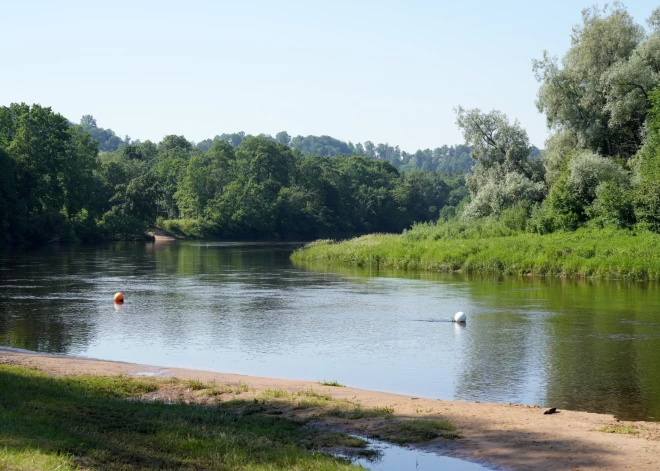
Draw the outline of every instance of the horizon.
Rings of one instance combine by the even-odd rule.
[[[546,51],[561,58],[569,47],[571,28],[580,22],[582,7],[566,0],[552,5],[529,5],[519,0],[493,6],[468,1],[457,5],[435,5],[423,0],[406,5],[338,2],[309,5],[299,2],[276,5],[256,0],[248,6],[228,3],[189,2],[184,9],[173,3],[141,3],[138,7],[122,1],[112,11],[77,1],[65,6],[36,1],[7,6],[7,26],[0,35],[6,44],[15,44],[4,61],[11,73],[0,77],[0,98],[3,104],[22,102],[47,106],[75,123],[85,114],[93,115],[101,128],[112,129],[118,136],[158,142],[168,134],[182,135],[197,143],[223,133],[270,134],[285,130],[292,136],[326,135],[345,142],[371,142],[398,145],[406,152],[465,142],[455,123],[455,107],[498,109],[527,129],[531,144],[543,149],[548,133],[544,118],[534,104],[538,87],[530,62]],[[636,22],[644,25],[653,8],[645,2],[633,1],[625,3]]]

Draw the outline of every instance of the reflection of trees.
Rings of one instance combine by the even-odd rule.
[[[660,418],[660,364],[654,360],[660,350],[659,323],[656,316],[660,306],[660,290],[658,286],[626,283],[559,280],[474,281],[468,285],[470,301],[477,305],[478,321],[468,322],[467,335],[462,335],[458,347],[463,363],[457,374],[457,397],[465,399],[534,402],[561,408],[618,414],[623,418],[637,419]]]
[[[296,323],[301,320],[287,309],[298,301],[292,293],[298,288],[310,286],[310,276],[294,270],[279,270],[290,267],[289,256],[294,246],[287,244],[178,243],[156,248],[154,252],[156,275],[164,275],[159,281],[162,302],[152,307],[152,313],[159,321],[152,326],[160,337],[177,344],[188,343],[208,343],[210,348],[218,345],[245,344],[244,350],[275,344],[284,345],[292,336],[297,337]]]
[[[53,353],[69,353],[74,345],[78,346],[87,344],[90,339],[90,331],[89,326],[86,322],[79,320],[73,322],[62,315],[58,306],[52,306],[45,312],[21,312],[21,306],[16,307],[12,306],[6,301],[0,301],[0,310],[3,314],[0,318],[0,345],[35,351]]]
[[[585,288],[582,283],[565,282],[550,289],[548,309],[558,313],[546,323],[546,336],[549,340],[547,403],[573,409],[612,413],[622,418],[641,420],[651,417],[660,418],[660,363],[654,360],[660,350],[657,315],[660,291],[656,284],[610,283],[591,283]]]
[[[70,295],[85,291],[88,286],[81,274],[86,272],[88,261],[74,248],[49,248],[36,252],[13,252],[0,259],[0,264],[5,270],[0,271],[0,345],[36,351],[55,353],[69,353],[74,345],[86,345],[91,338],[89,316],[71,316],[72,300],[66,298]]]

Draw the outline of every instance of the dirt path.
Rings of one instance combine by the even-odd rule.
[[[251,390],[282,389],[294,392],[312,387],[316,390],[329,393],[337,399],[348,399],[365,407],[392,407],[397,417],[434,417],[447,419],[456,425],[462,438],[457,440],[435,439],[420,448],[513,470],[660,470],[660,423],[646,422],[618,422],[613,416],[581,412],[563,411],[553,415],[545,415],[539,407],[435,400],[350,388],[326,387],[310,381],[285,380],[173,368],[168,368],[58,356],[43,355],[0,348],[0,363],[34,367],[53,375],[97,374],[102,375],[127,374],[144,374],[234,384],[247,383]],[[368,434],[373,422],[369,424],[337,420],[332,426],[339,426],[350,432]],[[638,432],[634,435],[599,432],[606,426],[620,427],[629,426]]]

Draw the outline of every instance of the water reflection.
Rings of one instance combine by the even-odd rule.
[[[177,243],[162,244],[120,243],[102,246],[49,248],[38,251],[0,253],[0,344],[38,351],[66,353],[167,366],[181,366],[257,375],[318,380],[333,379],[352,386],[442,398],[506,402],[536,403],[555,407],[615,413],[624,418],[660,418],[660,321],[656,316],[660,306],[660,290],[658,284],[474,277],[292,265],[288,260],[293,245]],[[469,315],[466,327],[449,322],[456,311],[465,311]],[[112,296],[118,290],[128,295],[124,305],[113,305]]]
[[[446,456],[443,456],[413,448],[409,448],[398,446],[372,439],[366,439],[370,449],[378,452],[375,458],[359,458],[350,460],[355,464],[363,466],[366,470],[377,471],[434,471],[441,470],[464,471],[488,471],[490,468],[483,465]]]

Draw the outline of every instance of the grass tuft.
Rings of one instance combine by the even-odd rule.
[[[628,426],[605,426],[597,431],[605,433],[626,434],[635,435],[639,433],[634,427]]]
[[[410,419],[391,426],[386,429],[385,434],[382,438],[388,441],[401,444],[412,443],[431,440],[440,437],[447,439],[455,439],[460,437],[456,430],[455,426],[445,419]]]
[[[354,404],[352,408],[340,407],[342,406],[336,406],[326,411],[324,415],[348,419],[351,420],[356,420],[368,418],[392,418],[395,409],[388,407],[364,408],[359,404]]]
[[[338,387],[346,387],[346,386],[336,381],[324,381],[326,380],[320,382],[318,383],[325,386]]]
[[[207,389],[208,389],[213,386],[208,385],[200,380],[198,379],[188,379],[190,380],[185,380],[184,379],[183,384],[191,390],[196,391]]]

